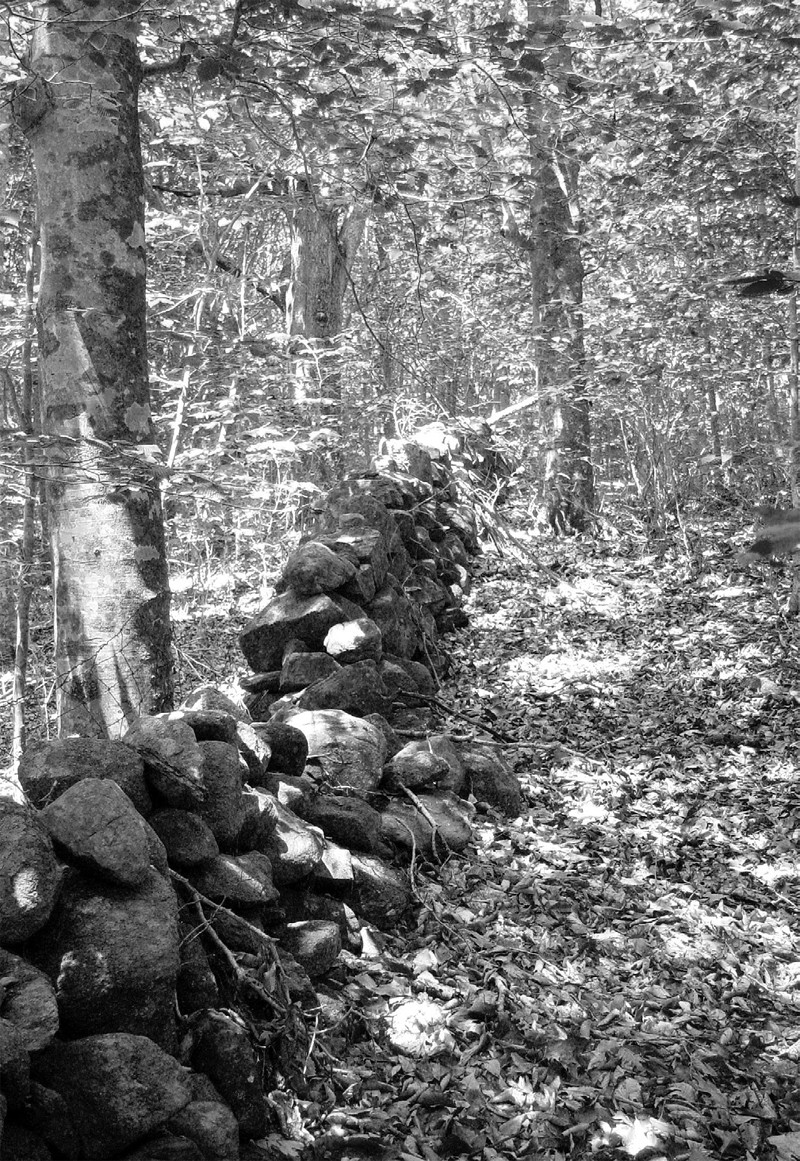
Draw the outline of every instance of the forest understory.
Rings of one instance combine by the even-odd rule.
[[[796,783],[800,754],[800,623],[783,612],[790,589],[789,566],[768,563],[736,569],[736,549],[748,538],[744,520],[702,524],[690,558],[679,535],[649,547],[643,537],[554,539],[529,536],[523,511],[478,559],[468,627],[449,638],[454,663],[439,696],[459,713],[439,716],[436,729],[486,739],[490,727],[522,781],[527,802],[521,817],[509,821],[478,803],[474,845],[436,867],[412,867],[419,911],[413,926],[369,943],[360,957],[345,954],[320,991],[322,1004],[303,1063],[306,1085],[298,1105],[303,1130],[282,1145],[289,1161],[356,1157],[432,1161],[448,1157],[510,1158],[775,1159],[800,1158],[800,795]],[[239,595],[223,585],[175,597],[180,691],[244,671],[235,639],[256,598],[254,587]],[[41,737],[41,697],[48,687],[42,643],[34,651],[31,734]],[[392,1019],[404,1021],[402,1052],[385,1034]]]
[[[457,636],[455,673],[441,693],[453,706],[511,739],[505,748],[526,788],[527,810],[510,823],[488,812],[477,820],[475,849],[417,880],[421,907],[417,929],[391,940],[385,952],[341,970],[339,1002],[350,1006],[350,1017],[327,1033],[321,1025],[311,1068],[319,1152],[435,1159],[450,1156],[549,1158],[800,1158],[800,928],[798,740],[800,689],[799,623],[781,613],[790,588],[788,570],[766,565],[736,572],[732,547],[718,527],[708,527],[702,571],[695,576],[681,544],[643,553],[641,543],[537,540],[485,554],[471,602],[471,625]],[[371,1019],[413,998],[422,1000],[418,1025],[406,1031],[421,1056],[400,1056],[371,1032]],[[464,735],[463,716],[447,726]]]

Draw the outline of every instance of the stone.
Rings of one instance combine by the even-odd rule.
[[[337,709],[359,716],[382,711],[387,708],[389,701],[388,692],[381,679],[374,661],[361,661],[338,668],[337,672],[326,678],[316,682],[297,695],[294,700],[294,709],[299,711]]]
[[[176,984],[176,995],[180,1012],[184,1018],[194,1012],[219,1005],[219,990],[204,947],[201,934],[197,927],[181,922],[180,929],[180,966]]]
[[[281,575],[287,586],[300,596],[306,597],[338,589],[355,575],[355,568],[351,563],[323,544],[316,541],[308,541],[290,553],[284,566]]]
[[[207,823],[221,850],[230,852],[234,849],[242,821],[243,808],[242,803],[243,776],[238,749],[223,742],[207,741],[198,744],[202,754],[201,778],[205,793],[205,801],[196,807],[197,814]]]
[[[354,885],[351,903],[356,914],[379,929],[388,929],[396,925],[413,905],[414,899],[409,878],[407,874],[375,856],[354,852],[352,858]]]
[[[2,1161],[51,1161],[53,1155],[43,1138],[40,1134],[26,1125],[21,1124],[12,1117],[5,1121],[2,1132]]]
[[[208,1011],[200,1017],[194,1029],[194,1042],[191,1052],[192,1067],[208,1076],[235,1117],[243,1138],[260,1138],[264,1136],[268,1123],[266,1100],[260,1084],[261,1068],[247,1032],[244,1027],[222,1012]]]
[[[247,714],[241,702],[212,685],[203,685],[196,688],[189,693],[182,703],[181,709],[186,710],[206,711],[226,714],[236,719],[247,720]]]
[[[333,624],[363,615],[363,610],[342,596],[334,598],[326,594],[302,598],[290,590],[273,598],[245,627],[239,638],[240,647],[250,667],[258,671],[276,670],[282,664],[284,644],[292,638],[298,637],[312,649],[319,649],[326,634]]]
[[[57,849],[69,862],[112,883],[132,887],[142,883],[150,870],[150,846],[145,823],[129,798],[114,780],[89,778],[70,787],[40,813]]]
[[[54,853],[51,840],[42,822],[34,810],[9,798],[3,797],[0,801],[0,945],[7,946],[23,942],[43,927],[49,919],[61,888],[62,873]]]
[[[384,780],[389,787],[400,787],[415,789],[434,786],[450,774],[450,767],[445,759],[434,753],[425,741],[412,741],[406,745],[387,762],[384,768]]]
[[[58,798],[69,787],[87,778],[112,779],[125,792],[141,815],[147,816],[153,807],[145,780],[143,759],[121,741],[81,737],[69,737],[38,742],[26,747],[19,766],[19,778],[28,797],[34,806],[41,808]]]
[[[55,990],[49,978],[29,962],[7,950],[0,949],[0,979],[2,983],[2,1016],[15,1027],[27,1052],[34,1052],[45,1048],[53,1039],[58,1031],[59,1018]]]
[[[379,853],[382,843],[380,834],[381,814],[360,797],[323,793],[311,800],[303,811],[303,817],[321,829],[326,836],[352,850]]]
[[[272,793],[259,788],[254,788],[245,792],[243,799],[245,806],[244,819],[238,840],[239,852],[255,850],[268,851],[267,846],[276,827],[278,819],[277,803]]]
[[[269,858],[263,853],[254,851],[244,855],[234,856],[222,854],[192,872],[190,879],[194,887],[213,901],[234,906],[255,906],[273,903],[278,899],[278,893],[273,885],[272,870]]]
[[[308,825],[279,803],[277,799],[271,798],[277,824],[266,837],[260,849],[268,856],[272,866],[274,881],[280,885],[296,882],[313,871],[322,857],[324,849],[324,838],[319,830]]]
[[[341,895],[345,893],[353,886],[352,856],[349,850],[330,841],[325,841],[322,856],[313,870],[313,885],[316,890],[333,895]]]
[[[123,742],[138,752],[144,761],[147,780],[169,806],[191,809],[201,804],[205,797],[202,776],[202,751],[190,726],[178,714],[165,714],[140,717],[133,722],[123,738]]]
[[[69,1109],[81,1147],[80,1157],[88,1161],[100,1161],[117,1156],[146,1138],[192,1101],[189,1072],[147,1037],[123,1032],[114,1032],[65,1042],[54,1042],[36,1059],[35,1080],[63,1096]]]
[[[340,623],[331,627],[324,640],[324,646],[328,654],[341,664],[346,665],[365,660],[371,660],[377,663],[381,660],[382,650],[382,639],[380,629],[369,617],[362,617],[357,619]]]
[[[459,747],[459,755],[464,768],[466,783],[476,801],[485,801],[510,817],[517,817],[523,809],[522,791],[517,777],[502,756],[501,748],[494,743],[470,742]]]
[[[166,808],[157,811],[150,817],[150,824],[164,845],[170,865],[181,870],[193,868],[213,859],[219,854],[219,846],[208,824],[197,813],[173,808]]]
[[[342,667],[332,656],[324,652],[305,651],[301,653],[290,653],[285,660],[281,671],[280,692],[292,692],[300,690],[311,684],[339,671]]]
[[[134,889],[115,886],[73,870],[68,871],[59,905],[50,922],[29,943],[25,956],[46,974],[55,986],[62,1032],[71,1037],[122,1031],[148,1036],[167,1049],[173,1048],[175,1033],[173,994],[180,961],[177,900],[170,883],[152,868],[143,883]]]
[[[286,723],[301,731],[308,742],[308,756],[321,767],[322,775],[334,786],[347,787],[362,793],[376,788],[380,780],[386,753],[386,741],[381,731],[371,724],[338,709],[324,709],[293,713]]]
[[[268,769],[271,776],[276,771],[292,776],[300,776],[303,772],[308,756],[308,742],[302,731],[289,724],[267,722],[254,724],[254,728],[259,737],[269,746],[271,753]]]
[[[30,1087],[30,1054],[26,1048],[21,1034],[15,1025],[6,1019],[0,1018],[0,1077],[2,1077],[3,1093],[7,1099],[9,1110],[22,1109],[27,1103]]]
[[[167,1131],[162,1131],[151,1137],[140,1146],[131,1152],[126,1152],[124,1161],[205,1161],[204,1156],[196,1142],[187,1137],[178,1135]]]
[[[209,741],[218,741],[227,743],[235,746],[237,742],[237,719],[230,713],[222,710],[202,709],[193,709],[182,707],[178,712],[184,722],[190,726],[198,742]]]
[[[239,1127],[232,1111],[226,1104],[218,1101],[192,1101],[171,1118],[166,1127],[175,1134],[189,1139],[197,1145],[203,1158],[219,1161],[239,1161]]]
[[[280,943],[295,959],[312,979],[323,975],[330,970],[341,951],[341,935],[337,924],[323,920],[307,920],[288,924],[280,933]]]
[[[248,768],[248,780],[256,785],[260,784],[260,780],[268,769],[272,755],[272,751],[268,740],[263,734],[256,730],[253,724],[237,721],[236,744]]]
[[[414,804],[393,800],[382,813],[382,837],[388,842],[414,855],[422,855],[429,859],[440,860],[451,851],[462,852],[472,838],[471,816],[475,811],[467,803],[448,793],[428,794],[420,795],[420,802],[424,809],[424,814]]]
[[[420,645],[421,639],[413,606],[409,600],[390,585],[385,585],[376,594],[368,609],[368,615],[378,627],[381,633],[384,650],[402,657],[413,657]]]

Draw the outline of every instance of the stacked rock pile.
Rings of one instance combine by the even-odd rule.
[[[0,786],[0,1155],[4,1161],[119,1158],[182,1161],[265,1156],[253,1143],[283,1135],[302,1144],[305,1131],[292,1114],[291,1093],[301,1089],[307,1017],[320,1013],[316,989],[342,953],[358,956],[369,930],[397,927],[414,908],[410,864],[466,849],[477,803],[518,814],[520,790],[498,747],[432,731],[427,705],[445,660],[440,633],[458,622],[477,540],[473,512],[454,486],[454,473],[466,471],[450,432],[434,427],[410,443],[391,446],[373,474],[345,481],[329,495],[315,531],[287,560],[276,595],[243,631],[240,645],[254,673],[243,680],[241,699],[204,686],[173,713],[136,719],[120,741],[68,737],[34,744],[23,755],[18,782]]]

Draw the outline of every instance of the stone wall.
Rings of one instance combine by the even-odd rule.
[[[485,431],[431,426],[410,442],[390,444],[369,475],[345,480],[325,498],[314,533],[287,559],[277,593],[241,633],[241,648],[252,670],[236,697],[207,686],[195,691],[177,712],[137,720],[121,742],[68,737],[29,746],[19,769],[20,794],[11,782],[0,796],[0,1101],[3,1161],[67,1158],[233,1159],[266,1155],[251,1142],[310,1141],[292,1111],[292,1093],[301,1092],[309,1025],[321,1012],[316,990],[343,951],[356,958],[373,933],[400,926],[415,911],[411,870],[467,848],[475,807],[519,813],[520,790],[497,745],[462,741],[434,729],[430,707],[447,660],[442,634],[463,621],[471,558],[478,549],[473,489],[492,465]]]

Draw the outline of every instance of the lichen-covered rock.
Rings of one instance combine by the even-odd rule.
[[[423,810],[410,803],[393,800],[382,813],[382,837],[397,847],[405,849],[410,854],[421,854],[427,858],[441,859],[451,851],[459,852],[465,849],[472,836],[471,817],[474,811],[467,803],[448,793],[435,794],[427,793],[418,798]]]
[[[323,793],[312,799],[303,810],[303,817],[321,829],[327,837],[352,850],[379,853],[381,846],[381,814],[360,797]]]
[[[343,665],[366,660],[370,660],[379,663],[382,653],[382,638],[380,630],[373,620],[367,617],[362,617],[357,619],[340,623],[332,627],[325,637],[324,646],[328,654]]]
[[[4,796],[0,801],[0,945],[14,945],[29,938],[47,923],[61,888],[62,873],[54,853],[51,840],[42,822],[33,809]]]
[[[186,1137],[197,1145],[203,1158],[215,1161],[239,1161],[239,1127],[232,1111],[226,1104],[218,1101],[192,1101],[170,1119],[166,1127],[177,1136]]]
[[[304,651],[289,654],[284,661],[281,672],[280,685],[281,692],[291,692],[298,691],[315,682],[332,675],[341,669],[341,665],[326,652]]]
[[[147,1037],[120,1032],[86,1037],[66,1043],[55,1042],[36,1058],[35,1080],[62,1095],[67,1103],[81,1147],[80,1156],[88,1161],[106,1161],[145,1139],[191,1101],[192,1090],[188,1071]]]
[[[57,849],[73,864],[112,883],[133,887],[143,882],[150,868],[150,847],[145,823],[131,801],[114,780],[89,778],[71,786],[40,813]]]
[[[435,786],[450,774],[450,767],[444,758],[434,753],[426,741],[414,741],[407,744],[387,762],[384,768],[384,779],[389,786],[413,789]]]

